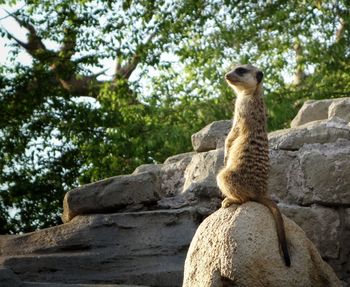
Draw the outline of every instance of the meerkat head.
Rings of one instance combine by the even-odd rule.
[[[263,74],[260,70],[255,67],[251,65],[239,65],[225,75],[225,78],[227,82],[234,90],[238,95],[246,95],[255,94],[258,88],[260,92],[262,84]]]

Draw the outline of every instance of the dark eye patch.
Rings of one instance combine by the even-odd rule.
[[[258,71],[256,75],[257,81],[259,84],[262,80],[264,75],[263,74],[261,71]]]
[[[243,76],[244,74],[248,73],[248,70],[244,68],[240,67],[239,67],[235,69],[235,73],[239,75],[239,76]]]

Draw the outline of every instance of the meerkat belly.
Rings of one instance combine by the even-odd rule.
[[[258,194],[265,193],[267,188],[268,170],[268,148],[266,143],[254,137],[238,137],[235,141],[231,147],[230,152],[229,160],[227,165],[227,169],[231,171],[239,174],[242,181],[251,188]]]
[[[245,143],[247,139],[244,137],[240,136],[236,138],[236,139],[231,146],[229,152],[228,161],[226,166],[228,169],[233,170],[239,168],[242,164],[242,159],[243,161],[245,151],[244,144]]]

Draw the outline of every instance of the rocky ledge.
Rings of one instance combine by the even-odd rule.
[[[66,284],[91,284],[123,284],[157,286],[181,286],[186,253],[197,228],[202,221],[220,207],[221,196],[216,184],[215,177],[223,162],[223,143],[232,121],[219,121],[208,126],[191,137],[195,151],[170,157],[162,164],[140,166],[130,175],[122,175],[80,187],[67,193],[64,199],[63,224],[58,226],[26,234],[0,236],[0,286],[71,286]],[[350,283],[350,188],[350,98],[310,102],[306,102],[292,123],[292,128],[269,133],[271,165],[269,188],[273,199],[277,201],[283,213],[299,225],[315,245],[323,258],[334,270],[345,286]]]

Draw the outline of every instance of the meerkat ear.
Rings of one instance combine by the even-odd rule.
[[[261,71],[258,71],[256,75],[257,80],[258,84],[261,83],[262,80],[264,75],[263,74]]]

